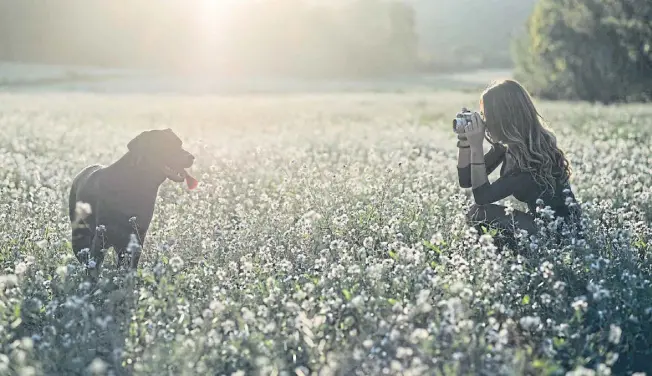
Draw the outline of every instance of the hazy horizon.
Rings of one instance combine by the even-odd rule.
[[[8,0],[0,0],[0,60],[50,64],[114,67],[167,71],[200,76],[204,74],[251,75],[261,72],[280,75],[340,77],[383,76],[419,71],[471,70],[486,67],[507,68],[511,65],[508,48],[511,32],[522,24],[533,0],[496,3],[477,0],[425,2],[421,0],[398,1],[366,0],[348,1],[294,0],[247,1],[171,0],[154,4],[144,0],[134,0],[127,6],[105,0],[62,0],[38,4]],[[483,28],[490,25],[494,36],[490,39]],[[513,14],[505,15],[505,8],[511,8]],[[497,24],[505,24],[499,31]]]

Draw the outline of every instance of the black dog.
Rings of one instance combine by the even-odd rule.
[[[128,152],[114,163],[108,166],[94,165],[84,168],[73,180],[69,198],[69,214],[72,227],[72,248],[78,260],[83,264],[89,266],[89,272],[94,277],[98,276],[104,257],[103,251],[113,247],[116,253],[118,266],[122,265],[133,233],[141,247],[144,242],[152,218],[159,187],[167,178],[178,183],[186,180],[191,190],[197,183],[184,169],[193,166],[194,156],[182,148],[182,142],[170,128],[163,130],[144,131],[128,143]],[[131,268],[137,268],[140,253],[131,254]],[[90,205],[90,214],[83,207],[77,203],[84,203]]]

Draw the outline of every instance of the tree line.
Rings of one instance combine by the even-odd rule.
[[[127,3],[104,0],[0,0],[0,60],[39,62],[43,63],[155,69],[182,72],[245,74],[286,74],[294,76],[369,76],[413,71],[417,60],[417,41],[414,24],[414,9],[406,2],[385,0],[355,0],[336,5],[299,0],[242,1],[228,8],[205,7],[206,1],[169,0],[165,1],[132,0]]]
[[[127,3],[104,0],[0,0],[0,60],[62,64],[151,69],[200,74],[212,73],[249,76],[274,75],[297,77],[383,77],[393,75],[490,68],[513,68],[515,77],[535,95],[550,99],[588,100],[593,102],[648,101],[652,99],[652,2],[640,0],[381,0],[243,0],[227,10],[201,7],[211,2],[196,0],[168,0],[154,3],[148,0],[132,0]]]
[[[205,13],[225,11],[202,8],[203,1],[168,0],[156,3],[146,0],[131,0],[128,4],[102,0],[0,0],[0,60],[31,61],[50,63],[162,69],[176,71],[214,71],[232,74],[290,74],[294,76],[384,76],[398,74],[510,66],[509,39],[513,30],[524,21],[534,0],[469,0],[462,2],[455,0],[333,0],[329,1],[301,0],[231,1],[238,5],[228,9],[226,15]],[[513,14],[504,18],[507,7]]]
[[[652,2],[637,0],[539,0],[526,23],[524,32],[513,44],[513,54],[516,70],[514,75],[536,95],[549,99],[582,100],[593,102],[608,103],[652,100]]]

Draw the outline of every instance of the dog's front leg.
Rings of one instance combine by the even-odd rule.
[[[140,245],[136,247],[129,247],[125,249],[121,249],[120,252],[115,252],[117,253],[116,264],[119,267],[125,264],[125,260],[128,263],[130,268],[134,270],[137,269],[141,253]]]
[[[103,262],[105,254],[105,229],[103,225],[99,225],[96,229],[95,234],[92,241],[90,253],[90,259],[88,262],[87,266],[89,274],[92,278],[97,279],[99,276]]]
[[[131,251],[130,255],[131,259],[130,266],[133,270],[137,269],[142,249],[139,245],[138,247],[134,247]]]
[[[132,232],[130,235],[130,240],[127,246],[127,252],[130,259],[130,266],[133,271],[137,269],[142,250],[147,230],[145,227],[144,229],[137,223],[138,219],[139,218],[135,217],[130,218],[130,223],[132,228]]]
[[[126,264],[132,269],[137,269],[142,250],[142,242],[138,234],[131,233],[131,231],[125,230],[123,233],[124,242],[121,242],[120,246],[116,248],[117,261],[117,265],[122,266]],[[129,234],[128,236],[125,234]]]
[[[139,261],[142,251],[142,239],[136,230],[136,233],[130,235],[130,240],[126,248],[126,253],[129,260],[129,265],[132,270],[136,270],[138,266]]]
[[[133,263],[133,256],[130,252],[129,248],[120,248],[120,250],[116,252],[116,264],[118,268],[125,267],[127,267],[127,263],[130,267]]]

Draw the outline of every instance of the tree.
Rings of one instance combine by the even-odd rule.
[[[536,95],[550,99],[586,100],[592,102],[610,103],[628,101],[652,100],[652,54],[650,46],[652,42],[652,3],[629,0],[539,0],[526,25],[525,35],[515,42],[513,51],[517,79],[522,82]]]

